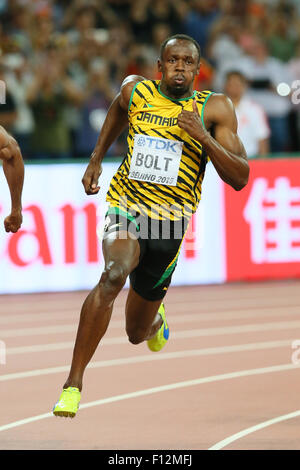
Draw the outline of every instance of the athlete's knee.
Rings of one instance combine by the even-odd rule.
[[[102,284],[104,284],[112,289],[121,289],[124,285],[126,281],[127,277],[129,273],[125,266],[120,263],[115,262],[111,262],[105,269],[101,277],[100,282]]]
[[[148,330],[146,330],[143,328],[137,328],[127,327],[126,330],[126,332],[128,336],[129,342],[135,345],[139,344],[145,340],[147,336],[148,332]]]

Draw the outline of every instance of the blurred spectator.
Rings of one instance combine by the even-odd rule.
[[[6,13],[6,12],[8,8],[8,0],[1,0],[0,3],[0,13],[1,15],[5,13]]]
[[[300,79],[300,40],[298,40],[297,44],[296,42],[295,52],[294,56],[291,58],[288,64],[289,72],[291,76],[292,80],[292,81]]]
[[[27,102],[26,95],[27,97],[27,90],[33,78],[31,71],[29,70],[27,62],[24,56],[20,53],[13,54],[8,54],[4,57],[3,61],[7,67],[7,72],[5,76],[6,84],[12,95],[15,103],[17,115],[16,119],[13,124],[11,131],[17,140],[22,149],[23,159],[28,157],[30,137],[34,128],[34,123],[33,114],[31,109]]]
[[[281,83],[291,84],[291,78],[287,66],[277,59],[270,56],[265,41],[257,39],[252,50],[252,56],[241,59],[240,65],[250,83],[249,94],[252,98],[264,108],[268,118],[271,131],[271,138],[270,143],[272,152],[283,152],[288,150],[290,141],[289,123],[288,118],[291,108],[290,98],[286,96],[282,96],[278,93],[277,88]]]
[[[209,33],[210,29],[219,16],[220,12],[217,6],[218,2],[215,0],[191,0],[191,9],[187,11],[185,18],[183,20],[183,32],[188,35],[194,38],[199,44],[204,54],[206,47],[208,41]]]
[[[69,56],[66,60],[66,70],[68,75],[71,79],[75,86],[79,89],[83,95],[88,88],[88,73],[91,63],[97,56],[97,45],[92,37],[84,36],[77,46],[71,46],[67,41],[67,46],[70,52]],[[69,101],[65,103],[64,112],[64,119],[69,129],[71,136],[71,152],[74,157],[77,157],[77,152],[75,140],[75,135],[80,125],[80,112],[78,106],[74,103]]]
[[[33,49],[32,54],[30,54],[29,58],[33,65],[38,64],[42,59],[44,52],[48,45],[51,41],[55,30],[55,26],[51,17],[47,15],[41,17],[39,14],[34,16],[33,23],[33,28],[31,33],[32,49]]]
[[[207,90],[211,90],[213,86],[213,83],[215,71],[208,61],[206,60],[202,57],[201,60],[201,65],[199,74],[196,78],[194,84],[194,88],[199,91]]]
[[[250,55],[241,57],[238,62],[227,63],[222,69],[218,70],[214,84],[217,91],[224,90],[225,78],[228,71],[232,69],[237,69],[245,75],[249,83],[248,95],[256,102],[262,106],[267,115],[269,124],[271,129],[270,146],[272,152],[282,152],[288,150],[290,141],[289,119],[289,115],[291,108],[290,98],[286,96],[281,96],[278,92],[278,86],[282,83],[291,84],[291,79],[287,65],[269,55],[267,46],[265,41],[260,38],[255,38],[249,47]]]
[[[120,18],[121,17],[126,17],[126,15],[128,12],[128,10],[132,3],[132,0],[108,0],[108,2],[107,2],[109,6],[115,14],[117,16]]]
[[[4,89],[5,95],[5,103],[0,103],[0,125],[4,127],[8,132],[11,132],[14,124],[17,118],[17,111],[15,103],[12,95],[6,83],[6,67],[0,61],[0,81],[5,83]]]
[[[94,6],[84,5],[74,11],[74,14],[72,26],[67,32],[67,36],[70,44],[73,45],[80,45],[81,41],[85,39],[92,30],[96,29],[97,17],[97,10]]]
[[[295,55],[289,62],[288,66],[291,77],[292,94],[291,95],[292,110],[290,114],[290,128],[292,137],[291,142],[291,150],[294,152],[300,152],[300,88],[300,41],[298,41],[296,46]]]
[[[57,152],[48,155],[77,155],[82,152],[82,147],[77,151],[78,136],[82,130],[82,114],[95,105],[95,111],[101,108],[99,98],[102,91],[93,85],[93,94],[87,93],[91,79],[90,70],[96,75],[97,64],[105,63],[109,89],[117,90],[125,76],[130,73],[137,73],[149,78],[160,79],[156,63],[162,41],[174,33],[187,33],[199,41],[202,50],[201,69],[194,85],[197,90],[210,89],[223,92],[226,73],[232,69],[244,70],[249,80],[249,95],[261,104],[268,116],[272,133],[271,138],[271,151],[298,150],[300,130],[298,105],[290,103],[291,98],[278,95],[277,87],[280,82],[290,84],[289,72],[295,81],[300,78],[299,54],[297,44],[300,28],[300,0],[197,0],[60,0],[0,0],[0,54],[11,70],[5,74],[9,94],[8,99],[11,104],[12,131],[20,141],[26,159],[26,142],[33,131],[33,138],[29,140],[33,145],[34,155],[40,146],[38,134],[41,130],[46,133],[47,125],[57,137]],[[56,42],[59,52],[49,65],[49,44]],[[49,72],[55,82],[50,87],[49,78],[42,68],[47,66],[54,70],[55,61],[57,72]],[[114,151],[124,150],[124,143],[121,139]],[[269,50],[258,45],[258,38],[262,38]],[[23,57],[24,65],[17,65],[18,57]],[[30,102],[25,100],[28,86]],[[88,130],[89,136],[86,141],[95,137]],[[49,139],[48,144],[54,145],[54,139]],[[41,149],[44,155],[49,147]]]
[[[110,75],[110,80],[118,89],[126,74],[126,68],[130,60],[130,48],[135,44],[126,24],[121,24],[109,29],[109,34],[107,42],[104,44],[101,56],[106,59],[109,65]]]
[[[268,38],[268,43],[270,54],[284,62],[288,62],[292,58],[295,53],[296,42],[296,38],[292,32],[289,28],[290,24],[290,20],[284,16],[276,17],[276,21],[273,27],[273,31]]]
[[[160,46],[165,40],[166,39],[172,35],[172,30],[169,24],[167,23],[162,22],[158,22],[153,25],[152,30],[152,47],[155,58],[156,59],[159,57],[160,53]]]
[[[160,73],[158,72],[157,61],[160,55],[160,45],[165,39],[171,35],[171,29],[169,25],[165,23],[155,23],[152,29],[152,44],[143,44],[136,42],[131,44],[127,53],[128,62],[125,71],[124,75],[136,74],[151,79],[160,79]]]
[[[94,62],[90,69],[86,91],[86,96],[79,111],[80,111],[80,124],[75,134],[75,140],[77,156],[86,158],[90,156],[94,148],[100,131],[106,116],[107,111],[117,92],[110,84],[108,64],[105,61],[100,59],[98,62]],[[107,153],[112,154],[114,147]]]
[[[131,27],[131,30],[136,42],[141,43],[149,43],[151,40],[151,29],[153,25],[150,22],[148,14],[148,6],[149,0],[132,0],[130,8],[130,14],[129,19]]]
[[[64,28],[69,34],[71,38],[74,42],[78,43],[81,37],[85,36],[91,29],[108,28],[114,24],[115,24],[118,19],[114,14],[107,2],[100,2],[96,0],[76,0],[69,3],[68,7],[66,10],[63,24]]]
[[[32,17],[30,9],[28,5],[24,5],[20,4],[12,11],[11,20],[11,25],[10,29],[9,34],[13,42],[14,42],[18,45],[18,49],[24,53],[27,54],[31,53],[32,49],[31,35]]]
[[[238,124],[238,134],[242,141],[247,153],[248,158],[267,156],[270,150],[269,144],[270,130],[265,113],[262,107],[249,98],[247,96],[247,81],[244,75],[237,71],[232,71],[227,74],[225,84],[224,92],[232,101],[235,107]]]
[[[150,79],[158,79],[157,61],[159,54],[154,52],[154,50],[148,46],[144,44],[132,44],[129,49],[127,57],[129,62],[126,65],[124,76],[134,74],[143,76]]]
[[[207,52],[209,57],[216,67],[221,68],[226,67],[227,62],[231,63],[239,59],[243,54],[243,50],[240,45],[241,25],[230,17],[225,17],[216,22],[210,33]]]
[[[75,85],[73,81],[67,77],[63,63],[56,47],[52,45],[48,47],[43,63],[35,70],[33,81],[27,92],[27,100],[33,111],[35,122],[35,126],[31,140],[31,158],[66,158],[70,157],[71,148],[70,135],[64,112],[66,103],[70,101],[79,105],[82,103],[84,95]]]
[[[152,0],[148,7],[148,15],[150,23],[152,26],[158,23],[168,23],[170,26],[171,34],[175,34],[182,29],[182,22],[185,11],[182,0],[178,0],[174,2],[170,0]]]

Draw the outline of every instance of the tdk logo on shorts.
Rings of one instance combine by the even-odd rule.
[[[157,150],[163,150],[165,151],[177,153],[179,148],[175,149],[178,145],[178,143],[174,141],[172,141],[162,140],[156,137],[152,137],[146,136],[144,137],[139,137],[137,141],[137,145],[141,147],[146,147],[150,149]]]

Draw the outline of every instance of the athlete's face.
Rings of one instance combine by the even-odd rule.
[[[178,98],[182,98],[190,96],[192,94],[194,79],[199,72],[200,66],[198,51],[195,45],[189,41],[174,39],[168,42],[164,50],[162,58],[158,62],[159,71],[162,73],[161,88],[164,93],[171,97]]]

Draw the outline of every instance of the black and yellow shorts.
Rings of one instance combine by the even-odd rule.
[[[132,212],[128,212],[117,207],[110,206],[106,214],[103,238],[116,231],[127,231],[129,235],[137,239],[140,246],[140,257],[138,266],[130,273],[130,283],[135,292],[145,299],[153,301],[162,299],[165,295],[170,284],[172,276],[176,267],[181,246],[188,223],[185,219],[178,221],[160,221]]]

